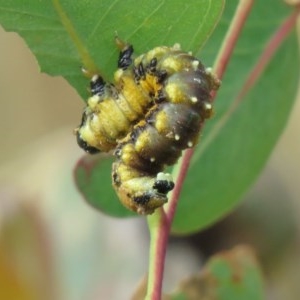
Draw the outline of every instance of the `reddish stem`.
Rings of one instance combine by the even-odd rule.
[[[221,80],[228,64],[237,41],[239,37],[249,14],[254,3],[254,0],[240,0],[238,5],[233,19],[225,37],[221,48],[218,54],[214,68],[214,72],[219,79]]]
[[[151,237],[151,244],[153,244],[154,249],[150,249],[150,266],[149,271],[147,300],[160,300],[161,298],[164,264],[166,253],[167,242],[171,226],[175,213],[182,186],[187,173],[194,150],[195,149],[188,149],[184,154],[175,186],[170,200],[168,206],[165,207],[165,213],[162,209],[159,213],[161,221],[157,222],[158,226],[157,230],[156,237]],[[234,47],[249,13],[253,3],[253,0],[241,0],[238,6],[230,28],[226,36],[219,54],[215,68],[215,72],[218,78],[222,78],[223,73],[224,73],[229,60],[232,54]],[[155,232],[155,227],[154,229],[149,226],[151,233]]]
[[[164,265],[169,234],[170,228],[170,224],[167,219],[164,211],[161,207],[157,212],[156,211],[154,216],[150,216],[148,219],[150,231],[151,238],[149,266],[147,294],[146,300],[160,300],[162,292],[162,286],[164,270]]]
[[[151,234],[150,265],[149,272],[147,300],[161,300],[163,274],[167,243],[171,226],[175,213],[183,182],[186,176],[194,150],[189,148],[184,154],[177,179],[175,187],[168,205],[165,210],[161,209],[156,212],[153,216],[153,226],[149,226]],[[216,60],[216,63],[214,68],[216,76],[221,79],[225,71],[240,33],[253,5],[254,0],[241,0],[238,6],[229,30],[224,40],[223,45]],[[290,15],[272,37],[251,73],[245,83],[237,99],[242,99],[245,94],[253,85],[262,72],[269,61],[284,39],[295,25],[297,17],[300,12],[300,7],[298,6],[294,13]],[[151,222],[152,215],[147,220]]]
[[[190,162],[194,152],[194,148],[192,148],[185,151],[183,157],[182,156],[182,161],[179,172],[174,189],[172,193],[171,199],[169,200],[169,204],[166,209],[166,215],[170,228],[176,211],[177,205],[180,195],[182,188],[183,183],[189,168]]]
[[[300,12],[300,5],[298,5],[291,15],[288,17],[270,39],[262,54],[252,70],[239,94],[237,98],[242,99],[245,95],[251,88],[259,77],[283,41],[295,26],[296,22]]]

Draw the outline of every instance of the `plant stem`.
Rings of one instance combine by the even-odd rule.
[[[166,254],[166,249],[168,240],[170,224],[167,219],[164,210],[161,208],[156,210],[153,214],[147,217],[148,225],[150,233],[150,246],[149,263],[148,282],[146,300],[160,300],[161,298],[164,267],[164,263]]]

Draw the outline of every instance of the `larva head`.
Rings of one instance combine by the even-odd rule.
[[[159,172],[155,178],[146,176],[135,177],[125,181],[126,175],[121,174],[126,172],[122,164],[115,163],[113,169],[113,185],[122,204],[129,209],[138,213],[142,215],[152,214],[155,209],[164,205],[168,200],[167,193],[174,188],[174,183],[170,175],[170,174]]]

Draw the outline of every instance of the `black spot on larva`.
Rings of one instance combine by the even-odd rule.
[[[145,72],[144,67],[141,62],[140,64],[134,67],[134,71],[133,72],[135,79],[135,81],[139,82],[140,80],[145,79]]]
[[[157,94],[157,98],[155,100],[156,103],[160,103],[166,101],[166,97],[163,91],[164,90],[159,90]]]
[[[86,152],[90,154],[96,154],[100,152],[100,150],[92,146],[88,145],[88,143],[83,139],[81,137],[79,132],[76,133],[77,141],[77,142],[79,146],[80,147]]]
[[[149,73],[153,73],[151,74],[155,73],[156,69],[157,62],[157,58],[155,58],[151,59],[151,60],[148,67]]]
[[[164,80],[167,78],[168,74],[166,70],[161,70],[159,71],[158,71],[156,75],[157,77],[157,82],[160,83],[164,83]]]
[[[121,50],[120,55],[119,53],[118,68],[125,70],[132,64],[132,59],[131,57],[133,53],[133,49],[132,45],[127,45],[129,46],[124,48],[126,49]]]
[[[133,201],[139,205],[146,205],[149,201],[151,197],[149,196],[151,195],[145,194],[141,196],[137,196],[133,197]]]
[[[118,175],[114,170],[112,174],[113,182],[116,186],[120,186],[121,182]]]
[[[101,76],[97,76],[90,81],[90,86],[91,94],[94,95],[99,95],[99,96],[103,95],[104,91],[105,84],[106,84],[102,77]]]

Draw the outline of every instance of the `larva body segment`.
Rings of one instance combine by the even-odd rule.
[[[212,115],[212,109],[210,93],[218,88],[220,83],[202,63],[190,54],[181,51],[178,45],[171,47],[157,47],[145,54],[141,55],[132,62],[131,55],[134,49],[129,45],[125,45],[121,51],[118,63],[118,69],[115,74],[115,85],[105,83],[101,77],[97,76],[92,78],[91,85],[92,96],[88,101],[83,116],[81,124],[77,130],[77,139],[80,146],[89,153],[114,150],[116,160],[113,164],[112,179],[114,187],[122,203],[128,208],[140,214],[149,214],[167,202],[167,193],[174,188],[174,182],[169,174],[163,172],[166,166],[175,164],[184,149],[192,147],[196,144],[204,121]]]
[[[134,66],[130,63],[128,66],[123,60],[124,55],[131,62],[132,47],[126,45],[126,49],[121,52],[118,64],[119,68],[114,74],[115,84],[106,83],[100,75],[94,75],[91,80],[91,90],[92,96],[88,99],[86,108],[84,110],[81,123],[76,130],[77,139],[79,146],[83,148],[87,153],[108,152],[114,149],[121,138],[125,137],[132,127],[138,120],[142,119],[149,108],[153,103],[153,99],[140,85],[136,84],[136,80],[134,76]]]

